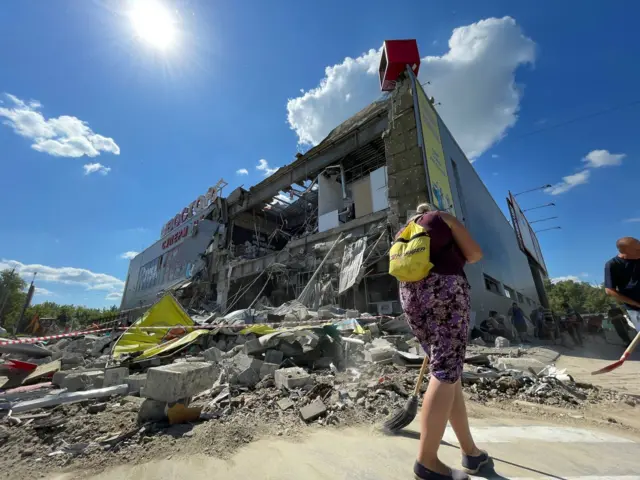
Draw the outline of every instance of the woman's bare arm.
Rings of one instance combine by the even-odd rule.
[[[440,213],[441,216],[451,229],[454,239],[459,247],[468,263],[475,263],[482,259],[483,255],[481,248],[477,242],[472,237],[464,225],[455,217],[447,213]]]

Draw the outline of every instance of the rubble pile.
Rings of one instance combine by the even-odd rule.
[[[6,444],[14,461],[30,457],[63,465],[79,455],[89,456],[149,447],[169,436],[203,441],[205,435],[213,435],[220,442],[230,439],[206,429],[226,429],[237,433],[263,424],[279,435],[291,435],[308,425],[333,426],[380,422],[404,404],[413,388],[424,353],[402,317],[374,317],[329,306],[313,312],[297,304],[270,310],[267,324],[246,321],[264,314],[248,311],[234,312],[238,325],[220,316],[207,331],[169,328],[157,336],[157,345],[136,347],[125,334],[88,335],[33,345],[23,344],[1,346],[4,376],[0,383],[0,443]],[[575,382],[568,374],[527,356],[527,351],[520,348],[469,347],[462,384],[474,402],[511,402],[515,399],[574,408],[591,403],[622,401],[626,399],[614,392]],[[145,343],[152,335],[134,333],[134,337]],[[119,347],[125,354],[116,356]]]

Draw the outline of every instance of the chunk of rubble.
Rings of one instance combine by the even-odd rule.
[[[310,422],[318,418],[327,413],[327,407],[320,398],[317,398],[309,404],[305,406],[300,409],[300,415],[302,419],[306,422]]]
[[[145,386],[141,393],[143,397],[165,402],[174,402],[191,397],[211,387],[218,376],[220,370],[217,365],[205,362],[192,362],[188,363],[176,363],[160,367],[155,367],[148,370]]]
[[[510,341],[504,337],[498,336],[495,340],[495,347],[498,348],[506,348],[511,346]]]
[[[277,370],[274,375],[275,384],[277,389],[285,389],[290,390],[302,387],[313,383],[313,379],[304,369],[297,367],[291,367]]]

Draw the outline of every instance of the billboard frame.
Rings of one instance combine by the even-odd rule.
[[[514,230],[519,247],[523,253],[524,253],[538,265],[546,275],[548,274],[544,258],[537,236],[534,231],[515,198],[515,197],[509,190],[507,199],[507,203],[510,213],[512,226]],[[522,217],[532,242],[533,251],[530,250],[525,243],[521,226],[518,220],[518,216]],[[517,215],[519,211],[521,215]]]

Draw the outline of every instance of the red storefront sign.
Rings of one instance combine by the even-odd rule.
[[[177,244],[180,240],[188,235],[189,228],[190,227],[186,226],[181,229],[163,241],[162,246],[163,251],[168,248]]]

